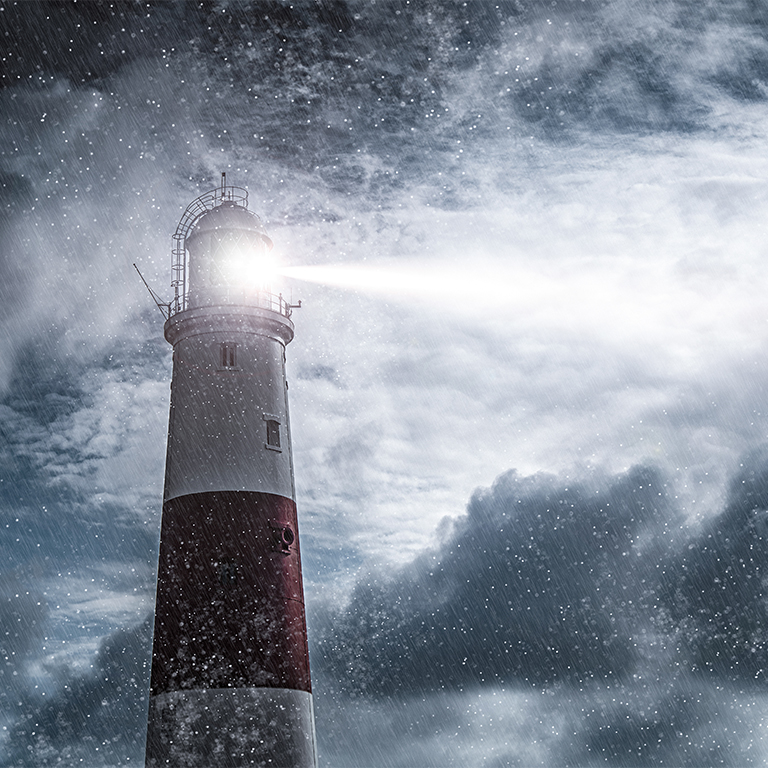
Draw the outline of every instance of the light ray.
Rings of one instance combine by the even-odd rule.
[[[729,347],[736,343],[748,346],[755,343],[754,324],[756,298],[749,291],[714,279],[694,283],[675,271],[674,263],[650,260],[641,266],[619,256],[613,259],[552,264],[545,261],[533,268],[514,262],[503,263],[478,260],[476,265],[420,263],[399,264],[344,264],[282,267],[278,271],[284,277],[382,297],[389,301],[415,303],[455,315],[502,318],[540,328],[579,329],[601,338],[623,343],[630,339],[664,348],[682,358],[700,354],[703,348],[712,351],[712,344]]]
[[[523,300],[527,302],[539,300],[552,289],[548,280],[541,275],[520,268],[500,270],[497,265],[472,267],[423,264],[419,265],[390,267],[385,265],[336,264],[325,265],[282,267],[279,271],[282,276],[299,280],[395,298],[410,299],[414,297],[439,301],[492,302],[496,304]]]

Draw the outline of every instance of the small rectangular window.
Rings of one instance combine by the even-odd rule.
[[[267,446],[274,448],[280,448],[280,425],[278,421],[274,420],[266,420],[267,438]]]
[[[237,358],[236,354],[237,346],[231,343],[225,343],[220,345],[220,368],[235,368],[237,364]]]

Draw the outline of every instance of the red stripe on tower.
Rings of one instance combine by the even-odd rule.
[[[175,348],[155,615],[146,765],[152,768],[208,768],[214,766],[278,766],[312,768],[317,764],[285,373],[285,347],[293,339],[292,307],[271,291],[266,272],[270,242],[257,216],[247,210],[247,192],[223,185],[197,199],[187,209],[174,236],[173,283],[176,290],[165,327],[165,337]]]

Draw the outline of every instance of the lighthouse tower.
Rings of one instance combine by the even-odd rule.
[[[294,335],[290,304],[271,292],[267,271],[271,243],[258,217],[248,210],[246,190],[226,185],[224,176],[221,187],[198,198],[187,209],[174,236],[173,267],[174,300],[169,307],[164,337],[173,345],[173,369],[154,630],[146,766],[154,768],[200,768],[254,766],[312,768],[317,764],[285,372],[285,350]]]

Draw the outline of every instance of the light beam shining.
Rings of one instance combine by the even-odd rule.
[[[480,303],[484,302],[501,303],[540,300],[551,288],[551,284],[543,276],[519,269],[500,272],[497,266],[469,268],[457,266],[446,268],[445,264],[390,268],[386,267],[355,264],[282,267],[278,270],[280,274],[289,278],[368,293],[409,300],[413,298]]]
[[[579,329],[592,336],[624,344],[630,340],[657,345],[680,357],[698,356],[695,350],[713,350],[713,318],[717,319],[717,337],[726,347],[736,343],[748,346],[755,342],[753,312],[743,299],[735,302],[732,285],[690,283],[665,262],[650,260],[641,267],[620,255],[606,262],[574,260],[570,263],[541,261],[531,268],[512,261],[505,263],[477,260],[470,266],[463,264],[398,263],[394,268],[385,265],[347,264],[279,267],[280,276],[379,296],[390,300],[429,305],[442,312],[480,317],[505,318],[518,324],[542,328]]]

